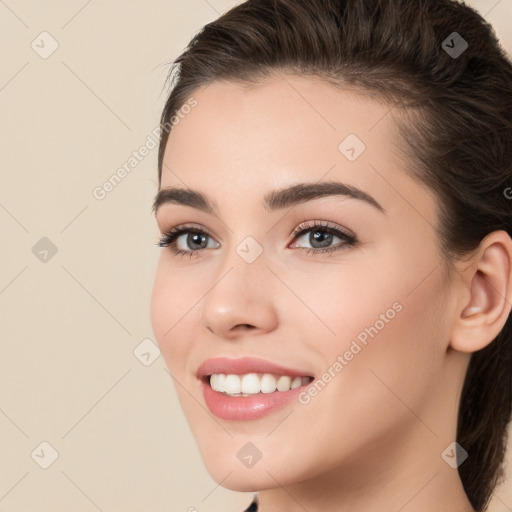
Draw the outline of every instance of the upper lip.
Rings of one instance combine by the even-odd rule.
[[[236,359],[222,357],[205,360],[199,367],[197,371],[197,377],[202,378],[209,375],[221,373],[241,375],[249,373],[268,373],[276,375],[282,375],[294,377],[297,376],[306,377],[311,376],[309,373],[276,364],[266,360],[257,358],[245,357]]]

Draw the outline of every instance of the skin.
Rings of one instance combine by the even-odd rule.
[[[165,152],[161,187],[182,186],[202,191],[220,208],[217,216],[178,204],[163,204],[155,214],[161,234],[180,224],[194,222],[211,234],[207,247],[194,258],[174,256],[169,248],[162,248],[151,300],[151,317],[154,333],[176,387],[177,394],[210,476],[224,487],[237,491],[259,491],[260,512],[305,511],[472,511],[458,474],[440,455],[456,438],[456,418],[462,384],[471,353],[489,344],[503,327],[510,311],[512,242],[504,231],[491,233],[468,259],[457,261],[449,279],[443,275],[437,233],[437,196],[406,173],[407,166],[393,144],[394,122],[388,107],[353,90],[338,89],[315,78],[276,74],[249,87],[229,82],[216,82],[193,92],[198,105],[172,129]],[[260,357],[320,378],[363,330],[371,326],[397,301],[403,307],[307,405],[295,402],[260,419],[246,422],[217,419],[207,410],[195,372],[202,361],[212,357]],[[362,200],[339,196],[319,198],[282,210],[267,213],[261,204],[265,193],[297,183],[330,180],[355,185],[374,197],[385,210],[385,214]],[[293,241],[292,232],[301,222],[324,220],[355,234],[359,243],[331,253],[306,254],[305,248],[314,248],[308,233]],[[367,149],[352,163],[337,148],[349,133],[357,134]],[[248,235],[257,240],[264,252],[248,265],[236,252],[237,245]],[[251,441],[263,455],[251,468],[240,463],[236,453]],[[178,240],[180,249],[192,251],[185,234]],[[343,240],[333,237],[330,246],[342,246]]]

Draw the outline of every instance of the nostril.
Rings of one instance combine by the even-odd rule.
[[[254,326],[250,324],[240,324],[236,326],[237,329],[246,330],[254,329]]]

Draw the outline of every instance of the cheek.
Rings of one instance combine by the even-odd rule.
[[[152,291],[150,312],[152,329],[159,347],[168,367],[171,371],[175,368],[183,367],[183,359],[187,353],[190,340],[182,334],[194,315],[193,307],[197,300],[196,294],[193,293],[194,287],[192,282],[188,289],[181,281],[178,274],[166,260],[166,255],[162,255],[158,264]]]
[[[304,432],[304,446],[312,446],[301,453],[315,461],[315,452],[320,449],[315,439],[323,439],[323,465],[336,465],[342,456],[356,459],[363,446],[390,446],[395,437],[418,423],[417,416],[429,419],[428,408],[441,374],[444,351],[442,340],[445,325],[443,321],[444,301],[437,298],[442,289],[439,273],[434,273],[415,290],[411,292],[418,283],[416,271],[405,269],[395,275],[390,271],[378,281],[372,276],[361,276],[361,282],[374,283],[372,288],[348,288],[356,291],[350,295],[338,292],[337,307],[332,309],[332,315],[321,316],[336,332],[336,336],[316,336],[317,343],[311,347],[318,359],[324,361],[324,373],[319,375],[318,391],[308,397],[304,396],[295,419],[304,413],[304,418],[315,418],[315,431]],[[432,434],[424,428],[425,440]],[[323,306],[324,302],[318,299],[317,306]],[[307,337],[314,341],[313,328],[311,334]]]
[[[151,315],[151,322],[154,334],[160,344],[164,337],[166,320],[167,316],[166,312],[171,310],[171,305],[169,302],[172,297],[172,294],[167,292],[171,289],[172,284],[167,277],[163,269],[162,257],[160,257],[152,288],[150,313]]]
[[[366,375],[370,363],[385,368],[391,379],[394,375],[386,368],[396,368],[402,365],[407,369],[416,367],[418,378],[432,366],[437,370],[443,356],[444,335],[447,331],[447,288],[444,282],[433,244],[425,244],[425,235],[411,233],[407,244],[390,237],[388,242],[380,244],[378,250],[359,253],[356,266],[346,263],[337,269],[335,265],[316,274],[311,271],[308,282],[301,289],[302,297],[307,297],[306,301],[330,329],[331,333],[324,329],[322,352],[332,361],[352,347],[357,351],[354,340],[361,348],[354,360],[366,363]],[[319,289],[318,283],[328,283]],[[423,246],[418,242],[423,239]]]
[[[332,390],[328,390],[334,402],[343,404],[345,410],[359,411],[361,423],[367,426],[369,436],[378,416],[384,422],[393,423],[393,415],[404,416],[409,414],[405,404],[418,413],[426,404],[442,372],[448,328],[446,321],[446,302],[443,298],[443,284],[438,270],[434,272],[418,286],[419,275],[425,276],[429,271],[416,270],[411,265],[397,272],[389,271],[378,280],[373,276],[364,276],[364,282],[373,284],[370,289],[353,288],[356,292],[350,296],[343,295],[343,308],[337,317],[331,316],[330,322],[339,335],[324,348],[324,355],[330,365],[335,363],[339,355],[343,357],[343,367],[337,374]],[[340,416],[335,422],[344,420]]]

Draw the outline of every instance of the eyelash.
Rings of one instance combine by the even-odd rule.
[[[320,253],[333,253],[341,250],[345,248],[355,246],[358,242],[356,237],[341,230],[328,222],[320,221],[309,221],[309,223],[301,224],[292,232],[293,242],[310,231],[318,231],[339,237],[344,242],[332,247],[321,249],[307,248],[299,247],[298,250],[304,251],[308,254],[318,255]],[[177,256],[183,256],[187,254],[191,258],[205,249],[201,249],[188,251],[181,250],[176,248],[176,241],[182,234],[191,233],[204,235],[211,238],[211,235],[199,227],[192,225],[182,225],[171,229],[160,238],[156,245],[160,247],[167,247]]]

